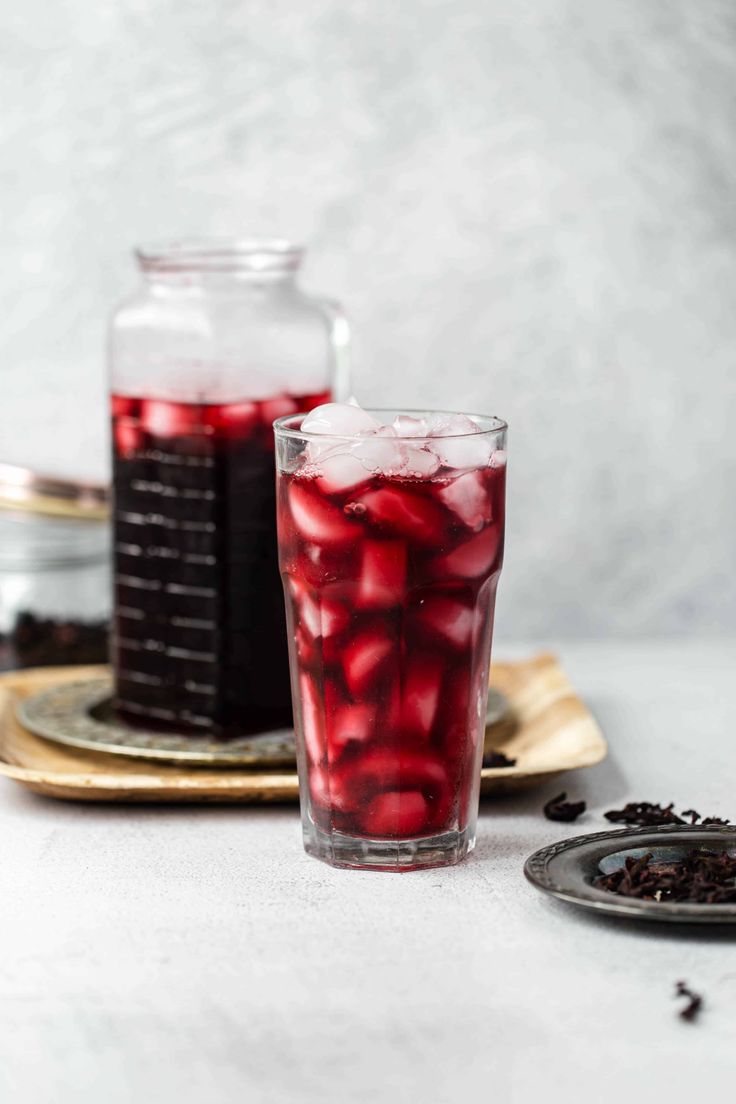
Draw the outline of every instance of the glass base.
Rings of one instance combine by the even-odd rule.
[[[328,832],[311,823],[304,827],[304,846],[307,853],[334,867],[354,869],[399,872],[452,865],[461,861],[475,847],[475,836],[467,829],[461,831],[455,830],[431,836],[405,840],[375,839],[355,837],[338,832]]]

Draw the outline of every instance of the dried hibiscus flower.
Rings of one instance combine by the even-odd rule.
[[[566,799],[568,795],[564,792],[546,803],[544,807],[544,814],[547,819],[559,822],[571,822],[577,819],[586,809],[586,805],[585,801],[573,802],[568,802]]]

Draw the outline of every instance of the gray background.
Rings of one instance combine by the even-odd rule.
[[[355,392],[362,401],[451,406],[504,414],[512,424],[509,539],[499,616],[503,636],[717,633],[736,628],[733,362],[736,349],[736,214],[732,180],[736,163],[736,7],[731,0],[349,0],[65,0],[27,0],[4,9],[0,39],[0,373],[0,455],[43,468],[97,477],[106,470],[103,333],[108,308],[134,281],[126,249],[136,240],[188,233],[287,233],[312,243],[304,284],[344,300],[355,325]]]

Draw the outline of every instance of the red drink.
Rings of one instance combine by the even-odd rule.
[[[115,652],[116,708],[130,722],[189,731],[194,735],[232,735],[292,725],[284,612],[276,553],[273,418],[325,402],[327,395],[280,396],[261,401],[220,404],[183,403],[125,396],[113,396],[113,471],[115,543]]]
[[[410,445],[421,470],[436,469],[421,478],[407,473],[412,463],[390,474],[363,472],[351,457],[304,458],[280,474],[278,507],[281,566],[289,613],[294,694],[299,704],[307,850],[339,863],[339,840],[418,841],[453,836],[460,851],[469,831],[475,831],[495,593],[502,561],[505,499],[505,453],[488,445],[484,467],[460,468],[426,458],[422,440]],[[345,864],[411,868],[434,860],[390,845],[363,863],[355,859],[355,847]],[[309,845],[315,834],[323,844]]]

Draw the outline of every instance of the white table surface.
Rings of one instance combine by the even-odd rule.
[[[574,826],[545,822],[540,806],[562,787],[558,781],[519,798],[483,803],[476,853],[461,867],[402,875],[335,871],[303,855],[296,808],[146,808],[72,805],[35,797],[7,781],[0,783],[0,1099],[17,1104],[226,1101],[275,1102],[459,1102],[705,1100],[707,1093],[732,1093],[736,1071],[736,932],[672,929],[599,919],[544,898],[523,881],[523,858],[545,842],[607,827],[601,811],[629,800],[670,801],[736,820],[736,641],[712,643],[563,644],[558,648],[568,672],[599,718],[610,743],[610,757],[598,768],[563,779],[571,796],[587,799],[590,812]],[[705,1011],[695,1025],[679,1020],[672,989],[680,977],[706,996]]]

